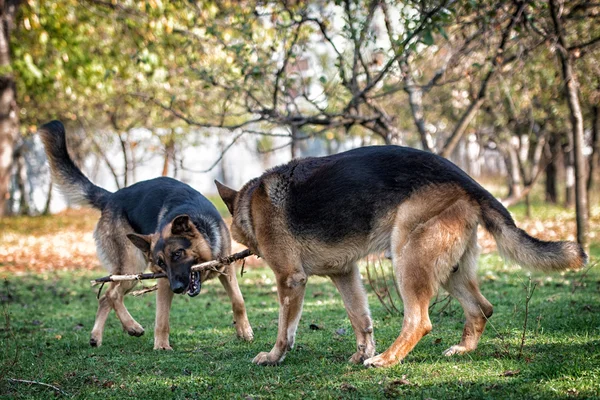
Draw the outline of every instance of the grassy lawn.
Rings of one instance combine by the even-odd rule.
[[[460,340],[464,315],[457,302],[436,304],[430,312],[434,330],[419,343],[402,364],[388,369],[368,369],[346,363],[355,348],[354,336],[339,295],[329,280],[314,277],[309,280],[303,316],[299,326],[296,346],[280,367],[257,367],[250,362],[258,352],[270,350],[276,336],[277,304],[272,272],[266,267],[249,268],[240,281],[255,334],[255,341],[248,344],[237,339],[231,323],[230,304],[222,287],[215,281],[208,282],[199,297],[175,296],[171,317],[171,352],[153,352],[154,294],[127,298],[126,303],[131,313],[147,330],[141,338],[128,337],[113,314],[109,317],[102,347],[93,349],[87,344],[97,305],[96,292],[89,284],[90,279],[105,275],[105,271],[85,261],[72,261],[76,269],[64,270],[61,265],[51,270],[21,268],[13,261],[0,261],[0,398],[51,398],[64,396],[78,398],[276,398],[387,398],[394,397],[443,399],[458,398],[600,398],[600,267],[550,276],[531,274],[532,279],[537,285],[529,306],[528,323],[523,350],[520,354],[528,273],[520,268],[506,266],[493,251],[481,257],[479,273],[483,293],[496,308],[477,351],[462,356],[444,357],[442,351]],[[33,235],[30,224],[34,224],[38,236],[59,237],[61,231],[87,231],[95,218],[76,214],[72,217],[59,216],[60,229],[51,221],[33,219],[7,220],[0,222],[0,247],[19,246],[21,235]],[[401,326],[401,315],[388,315],[369,288],[369,293],[378,351],[383,351],[396,339]],[[572,223],[572,213],[545,211],[540,207],[533,210],[550,224],[561,226]],[[43,385],[18,382],[14,379],[35,381],[59,387],[63,394]],[[590,265],[600,259],[600,249],[595,241]],[[522,221],[526,227],[543,231],[537,221]],[[47,254],[40,257],[50,263],[53,257]],[[512,210],[521,219],[523,210]]]

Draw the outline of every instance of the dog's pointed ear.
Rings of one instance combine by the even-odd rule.
[[[188,215],[183,214],[178,216],[173,219],[171,226],[171,234],[181,236],[191,236],[195,234],[195,228],[193,223]]]
[[[150,254],[151,248],[151,235],[144,235],[132,233],[128,234],[127,235],[128,239],[139,249],[146,254]]]
[[[215,180],[216,185],[220,196],[224,202],[232,216],[234,213],[234,205],[238,192],[220,183],[219,181]]]

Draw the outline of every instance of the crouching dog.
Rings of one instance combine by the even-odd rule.
[[[168,279],[159,279],[157,292],[154,349],[171,349],[169,338],[169,314],[174,293],[186,293],[190,296],[198,295],[204,281],[218,275],[232,303],[234,321],[238,336],[246,340],[253,340],[253,333],[247,317],[244,301],[237,282],[234,265],[225,266],[226,276],[213,271],[192,272],[191,267],[196,264],[229,255],[231,248],[230,236],[226,225],[212,203],[191,187],[174,179],[163,177],[140,182],[112,193],[93,184],[76,166],[68,154],[64,126],[57,120],[40,127],[39,133],[42,139],[50,166],[53,180],[63,194],[74,203],[90,206],[101,211],[101,216],[94,231],[97,253],[102,265],[112,274],[138,274],[145,270],[150,261],[153,272],[166,272]],[[124,296],[136,286],[136,281],[111,282],[105,294],[100,297],[95,322],[89,342],[91,346],[101,346],[105,323],[111,310],[115,311],[125,331],[131,336],[142,336],[145,330],[130,314],[124,304]]]
[[[236,191],[216,182],[219,192],[233,217],[232,236],[266,261],[275,273],[279,300],[279,325],[276,343],[270,351],[259,353],[252,362],[262,365],[273,365],[282,362],[294,343],[308,277],[312,275],[329,276],[340,293],[356,336],[357,350],[349,361],[375,367],[391,366],[401,361],[432,328],[428,312],[429,302],[441,285],[463,306],[466,320],[461,341],[444,352],[447,356],[474,351],[493,308],[480,292],[476,276],[479,247],[477,243],[477,226],[481,223],[493,236],[500,252],[505,258],[525,267],[547,272],[581,268],[588,258],[580,246],[572,242],[549,242],[536,239],[517,227],[507,209],[487,191],[450,161],[428,152],[396,146],[376,146],[361,148],[326,157],[295,160],[270,170]],[[404,320],[398,337],[390,348],[376,356],[373,328],[365,292],[356,262],[367,254],[391,252],[394,270],[404,305]]]

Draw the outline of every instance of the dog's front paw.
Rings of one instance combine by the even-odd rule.
[[[443,352],[443,355],[448,356],[458,355],[466,353],[468,351],[465,346],[455,345],[449,348]]]
[[[283,361],[284,357],[280,357],[275,355],[270,352],[260,352],[252,361],[253,363],[258,365],[269,366],[278,365]]]
[[[364,353],[366,352],[363,351],[358,351],[352,355],[349,360],[350,363],[355,364],[361,364],[366,360],[370,358],[370,356]]]
[[[90,346],[93,347],[100,347],[102,343],[102,339],[101,337],[99,338],[92,336],[89,341]]]
[[[142,336],[145,332],[144,328],[143,328],[139,323],[135,322],[134,323],[130,325],[125,327],[126,332],[131,336],[135,336],[138,337]]]
[[[369,358],[363,362],[364,367],[375,367],[373,368],[389,367],[397,364],[400,360],[395,358],[386,356],[385,353]]]
[[[173,350],[169,343],[165,343],[159,344],[161,343],[155,343],[154,348],[154,350],[166,350],[171,351]]]
[[[254,336],[252,328],[249,325],[246,329],[242,329],[237,332],[237,336],[241,339],[249,342],[253,340],[254,338]]]

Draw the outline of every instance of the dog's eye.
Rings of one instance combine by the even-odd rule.
[[[183,254],[183,250],[181,249],[178,250],[172,253],[171,257],[173,261],[180,259]]]
[[[162,259],[158,259],[156,263],[159,267],[163,269],[165,268],[165,264],[163,260]]]

